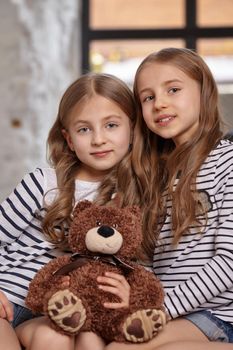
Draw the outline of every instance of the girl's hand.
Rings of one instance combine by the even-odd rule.
[[[2,318],[6,319],[11,322],[13,319],[13,306],[9,301],[5,294],[1,291],[0,292],[0,318]]]
[[[130,291],[130,286],[124,276],[123,276],[119,274],[110,272],[106,272],[104,276],[98,276],[97,281],[102,284],[97,285],[100,289],[113,294],[117,296],[121,299],[121,303],[109,303],[105,302],[104,307],[112,309],[116,309],[125,307],[129,307]]]

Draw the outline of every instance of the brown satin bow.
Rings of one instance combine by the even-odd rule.
[[[114,266],[120,267],[125,274],[129,273],[130,271],[134,270],[134,268],[120,259],[114,255],[99,254],[95,255],[87,254],[74,253],[70,258],[70,262],[53,272],[53,275],[65,275],[74,270],[77,268],[84,266],[90,260],[99,261],[110,264]]]

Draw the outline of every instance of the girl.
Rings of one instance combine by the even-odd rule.
[[[77,202],[83,199],[95,200],[100,183],[108,173],[114,169],[124,158],[128,156],[132,137],[132,129],[134,122],[134,102],[132,93],[124,83],[113,76],[101,74],[88,74],[81,77],[70,86],[64,94],[60,103],[57,119],[51,129],[48,137],[49,157],[51,168],[38,169],[27,175],[6,200],[1,204],[0,229],[1,252],[0,263],[0,318],[1,347],[8,350],[19,350],[20,346],[16,337],[12,335],[13,331],[9,322],[15,327],[21,344],[27,349],[46,349],[63,350],[78,349],[78,342],[73,338],[61,335],[53,331],[47,324],[45,318],[37,317],[22,324],[24,320],[32,318],[31,312],[24,307],[24,301],[30,281],[38,270],[51,259],[63,254],[66,244],[66,236],[71,218],[72,209]],[[121,294],[121,280],[113,275],[109,286],[105,286],[106,290],[114,283],[113,293],[121,297],[123,304],[125,298]],[[102,348],[103,342],[93,335],[89,334],[96,342],[96,349]],[[62,283],[66,284],[70,283],[65,279]]]
[[[232,349],[233,337],[233,201],[233,144],[228,140],[222,139],[221,124],[218,105],[218,97],[216,84],[210,71],[200,56],[188,49],[167,48],[148,56],[141,64],[136,72],[134,90],[138,112],[134,136],[137,141],[133,146],[132,155],[131,185],[126,188],[120,179],[130,175],[124,174],[119,178],[118,187],[125,195],[125,205],[136,202],[141,204],[144,217],[144,252],[153,258],[153,268],[156,275],[160,277],[165,289],[165,307],[171,320],[160,334],[148,343],[139,345],[110,344],[106,349],[131,350],[135,349],[183,350]]]

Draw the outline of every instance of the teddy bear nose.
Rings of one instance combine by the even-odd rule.
[[[113,228],[112,228],[108,226],[104,225],[100,227],[99,227],[97,231],[98,234],[105,238],[112,236],[114,233],[114,232]]]

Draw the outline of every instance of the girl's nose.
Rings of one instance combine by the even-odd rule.
[[[105,139],[104,132],[100,131],[94,131],[92,137],[92,144],[95,145],[99,145],[105,143]]]
[[[166,107],[167,107],[167,100],[165,96],[157,96],[154,101],[154,107],[156,110],[160,110]]]

